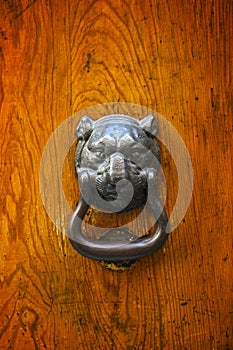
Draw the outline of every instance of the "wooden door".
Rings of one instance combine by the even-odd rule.
[[[232,38],[232,2],[227,0],[154,0],[66,0],[1,0],[0,13],[1,97],[1,146],[0,293],[0,349],[30,350],[35,349],[178,349],[203,349],[233,350],[232,255],[232,89],[231,80]],[[163,249],[151,256],[140,260],[130,272],[118,273],[103,269],[99,263],[80,256],[71,246],[67,237],[59,231],[50,219],[42,203],[39,178],[41,160],[46,143],[58,126],[74,113],[95,105],[119,101],[142,105],[159,112],[176,128],[189,150],[194,172],[194,190],[188,212],[180,224],[170,235]],[[73,209],[78,199],[78,187],[73,168],[74,144],[65,160],[62,175],[64,191]],[[164,149],[162,165],[167,178],[168,195],[167,210],[171,214],[177,193],[177,176],[175,168]],[[63,211],[58,200],[57,205],[59,227],[63,219]]]

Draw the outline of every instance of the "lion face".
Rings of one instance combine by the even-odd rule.
[[[119,118],[117,122],[113,119],[99,124],[95,122],[91,123],[89,118],[88,120],[89,126],[86,130],[86,140],[81,140],[82,145],[77,144],[76,161],[76,172],[81,168],[89,169],[96,172],[96,187],[101,197],[107,201],[112,201],[116,199],[118,195],[117,188],[117,183],[121,180],[128,180],[133,185],[134,195],[132,200],[125,210],[134,208],[144,203],[147,196],[147,183],[144,169],[151,168],[158,168],[159,156],[160,156],[158,144],[152,136],[139,124],[129,122],[128,117],[124,118]],[[124,191],[124,185],[121,185],[120,191]]]

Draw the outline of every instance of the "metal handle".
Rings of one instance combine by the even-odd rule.
[[[112,262],[121,262],[127,260],[137,260],[153,253],[162,247],[168,236],[166,232],[168,221],[167,215],[163,209],[157,195],[155,180],[155,174],[153,169],[148,170],[148,197],[149,203],[156,220],[156,228],[153,235],[145,236],[134,241],[121,243],[115,242],[108,242],[97,240],[91,240],[84,236],[81,228],[82,222],[89,207],[82,196],[81,196],[77,207],[71,218],[69,225],[69,238],[73,246],[78,252],[86,257],[96,260],[102,260]],[[111,229],[112,236],[115,236],[119,235],[119,228]],[[126,234],[132,235],[134,234],[125,228],[124,229]],[[91,181],[86,181],[90,185]]]

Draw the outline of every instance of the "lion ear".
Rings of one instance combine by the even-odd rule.
[[[139,122],[142,129],[151,136],[155,137],[157,135],[158,131],[158,125],[156,120],[154,116],[152,115],[148,115],[148,116],[144,118]]]
[[[94,124],[94,120],[87,116],[83,116],[78,125],[77,126],[76,131],[76,135],[79,140],[86,140],[90,135],[93,130]]]

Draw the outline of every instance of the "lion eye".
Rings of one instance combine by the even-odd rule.
[[[96,151],[98,152],[95,152],[95,156],[100,159],[104,159],[105,157],[105,153],[100,151]]]

